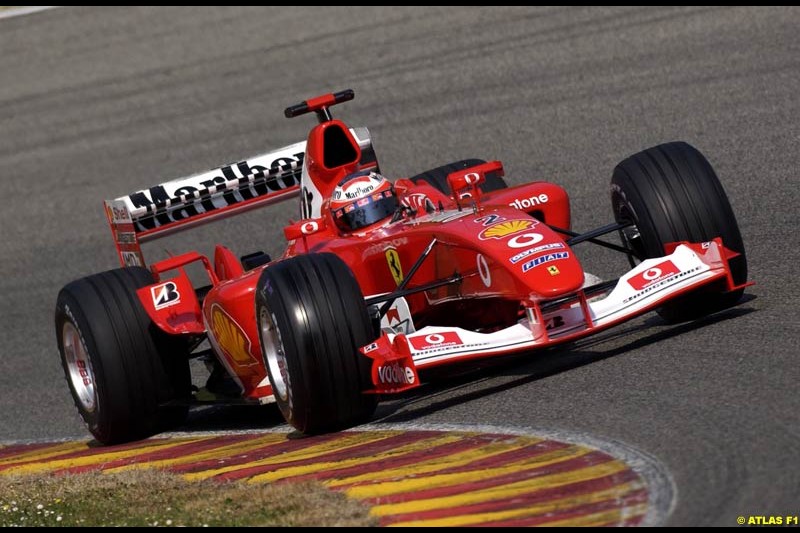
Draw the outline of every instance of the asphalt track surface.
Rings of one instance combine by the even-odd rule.
[[[800,12],[799,8],[618,8],[323,9],[227,8],[218,9],[64,8],[0,21],[0,293],[1,303],[0,440],[87,438],[63,379],[55,346],[52,313],[58,289],[72,279],[117,266],[100,200],[296,142],[307,134],[310,118],[283,119],[282,108],[316,94],[353,87],[357,100],[333,110],[335,115],[371,129],[383,171],[395,178],[468,157],[503,160],[510,183],[546,178],[564,186],[572,196],[575,229],[585,229],[610,221],[608,182],[613,166],[627,155],[661,142],[683,139],[699,147],[714,164],[728,193],[745,240],[752,279],[758,283],[738,307],[696,323],[670,326],[651,314],[558,353],[542,354],[466,377],[455,377],[379,407],[378,421],[460,424],[488,423],[579,432],[622,442],[658,459],[672,476],[678,495],[669,525],[733,525],[739,515],[795,515],[800,481],[800,416],[796,266],[800,263],[796,225],[800,192]],[[148,245],[147,258],[194,248],[206,253],[217,240],[241,254],[257,250],[280,253],[282,223],[297,212],[295,205],[283,205]],[[279,418],[268,409],[197,413],[183,430],[276,426]],[[580,248],[588,270],[608,279],[619,274],[627,262],[610,251]]]

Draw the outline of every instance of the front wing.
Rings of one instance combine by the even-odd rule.
[[[702,243],[678,243],[670,255],[644,261],[622,276],[610,290],[588,299],[584,290],[555,302],[536,302],[515,325],[492,333],[480,333],[459,328],[428,326],[408,335],[385,333],[373,343],[360,349],[361,353],[372,359],[373,393],[399,392],[419,385],[417,370],[455,362],[509,354],[547,347],[588,336],[652,310],[685,293],[714,282],[724,283],[727,291],[732,291],[747,285],[734,285],[727,260],[736,254],[723,247],[720,239]]]

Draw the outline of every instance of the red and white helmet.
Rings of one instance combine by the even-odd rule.
[[[367,170],[363,170],[346,176],[338,184],[333,192],[330,203],[330,207],[335,224],[344,232],[353,232],[381,221],[395,212],[398,206],[398,201],[392,184],[384,177],[378,173]]]

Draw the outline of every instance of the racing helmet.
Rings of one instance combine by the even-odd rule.
[[[336,186],[331,197],[330,208],[334,222],[341,231],[348,233],[353,232],[381,221],[390,216],[397,210],[398,202],[393,186],[387,179],[380,174],[367,170],[363,170],[345,176]]]

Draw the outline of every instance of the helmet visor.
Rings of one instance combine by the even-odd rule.
[[[354,231],[376,223],[391,215],[397,210],[398,202],[392,191],[386,191],[382,193],[376,193],[381,197],[378,199],[374,199],[374,195],[368,197],[354,202],[333,212],[334,219],[338,227],[345,231]]]

